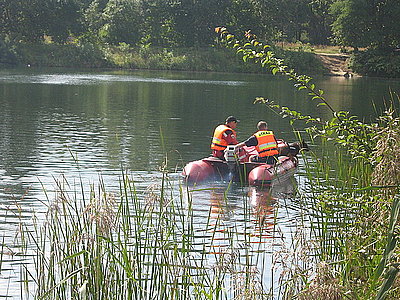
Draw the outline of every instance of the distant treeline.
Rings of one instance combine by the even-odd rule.
[[[400,23],[397,18],[400,14],[400,1],[395,0],[175,0],[0,0],[0,51],[3,61],[11,54],[1,49],[13,45],[24,43],[83,44],[136,47],[145,48],[151,47],[169,49],[200,47],[207,47],[213,44],[215,39],[214,28],[218,26],[226,26],[232,32],[240,35],[249,30],[259,38],[269,43],[286,42],[296,42],[329,45],[377,50],[381,52],[390,53],[400,45]]]

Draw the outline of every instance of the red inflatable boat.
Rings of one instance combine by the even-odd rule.
[[[248,183],[251,186],[270,186],[276,182],[283,181],[293,175],[296,171],[298,164],[297,154],[303,149],[307,149],[306,143],[296,143],[288,144],[281,140],[277,140],[280,154],[278,163],[274,166],[264,163],[260,163],[250,162],[250,156],[257,155],[256,147],[243,147],[239,153],[235,153],[234,146],[228,146],[225,153],[225,161],[215,157],[210,157],[188,163],[184,168],[182,173],[187,183],[194,184],[212,180],[232,180],[244,184]]]

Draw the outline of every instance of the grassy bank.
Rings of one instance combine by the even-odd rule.
[[[32,44],[17,44],[13,45],[7,44],[0,40],[0,65],[25,65],[47,67],[65,67],[110,68],[135,69],[170,70],[244,73],[264,73],[266,69],[250,64],[244,64],[240,57],[232,53],[227,52],[217,46],[200,48],[176,48],[172,49],[147,47],[132,47],[122,42],[119,46],[97,45],[88,43],[59,45],[54,43]],[[287,64],[299,72],[314,75],[322,75],[330,72],[314,55],[319,53],[338,54],[345,51],[350,57],[347,68],[360,75],[399,78],[400,74],[400,52],[391,52],[385,53],[366,49],[356,52],[336,46],[300,44],[279,43],[273,48],[278,57],[284,59]]]
[[[118,46],[83,44],[68,44],[64,45],[50,44],[17,44],[9,52],[9,56],[1,62],[5,63],[47,67],[74,67],[107,68],[140,69],[193,71],[263,73],[264,69],[256,65],[244,64],[241,58],[218,47],[198,48],[186,48],[166,49],[147,47],[134,48],[123,43]],[[323,74],[324,70],[321,64],[311,53],[279,49],[279,55],[285,58],[291,65],[297,69],[313,74]]]
[[[305,52],[319,54],[347,54],[349,57],[347,68],[351,69],[355,73],[364,76],[386,77],[395,78],[400,78],[400,50],[382,50],[363,48],[356,51],[350,47],[331,46],[321,45],[315,45],[296,43],[281,43],[281,48],[288,51],[295,52]]]

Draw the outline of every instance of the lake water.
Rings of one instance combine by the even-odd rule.
[[[255,125],[260,120],[266,120],[278,138],[295,141],[295,137],[288,121],[282,119],[263,106],[253,104],[255,97],[263,97],[306,114],[326,116],[330,114],[324,107],[318,108],[285,79],[266,75],[136,71],[122,71],[35,69],[6,69],[0,71],[0,237],[3,241],[0,281],[0,298],[20,299],[20,267],[27,259],[18,255],[18,249],[15,245],[20,222],[31,223],[33,213],[45,219],[46,190],[50,198],[55,186],[55,179],[63,176],[70,181],[82,182],[85,187],[98,183],[100,177],[110,191],[117,190],[122,169],[128,171],[134,179],[139,193],[146,193],[149,187],[160,182],[161,174],[160,169],[165,163],[173,182],[180,183],[180,172],[185,163],[208,156],[213,129],[229,115],[233,115],[241,120],[237,130],[239,140],[244,140],[255,131]],[[384,108],[383,101],[390,99],[390,92],[400,92],[400,81],[372,78],[323,77],[315,79],[318,87],[324,90],[327,98],[336,110],[347,110],[363,119],[371,119]],[[276,191],[277,204],[270,205],[270,218],[262,231],[255,221],[254,227],[249,229],[256,240],[263,236],[263,246],[251,251],[264,251],[262,278],[265,286],[276,285],[279,271],[272,267],[277,252],[284,253],[300,223],[302,212],[292,194],[293,185],[290,183]],[[219,215],[223,206],[225,225],[240,223],[244,200],[251,204],[264,201],[262,192],[244,187],[234,186],[227,191],[227,186],[221,183],[211,189],[194,193],[194,210],[201,226],[209,211]],[[305,181],[301,158],[300,167],[294,179],[301,189]],[[316,150],[318,145],[310,145]]]

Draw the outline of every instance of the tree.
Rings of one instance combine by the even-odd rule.
[[[395,21],[400,14],[400,1],[396,0],[340,0],[333,4],[330,11],[336,20],[333,22],[332,26],[335,42],[344,46],[350,46],[355,48],[362,47],[368,47],[382,49],[390,49],[399,45],[400,41],[400,23]]]
[[[82,24],[80,21],[81,12],[80,14],[81,4],[75,0],[47,0],[47,18],[41,21],[46,25],[46,34],[52,37],[53,41],[61,43],[66,41],[71,35],[79,35],[83,30]]]
[[[45,35],[51,36],[56,42],[64,42],[72,34],[77,34],[81,32],[82,28],[79,23],[81,3],[76,0],[29,0],[25,1],[5,0],[0,0],[0,32],[2,36],[15,41],[32,42],[42,42]]]
[[[118,44],[123,42],[129,44],[134,45],[141,39],[141,35],[140,31],[141,29],[142,17],[140,13],[139,4],[136,0],[109,0],[103,12],[102,16],[103,24],[100,30],[101,35],[105,42],[113,44]]]
[[[231,4],[231,0],[181,0],[176,7],[175,20],[177,32],[181,38],[181,45],[186,46],[195,45],[193,46],[208,45],[213,44],[214,38],[212,33],[215,27],[228,22],[227,11]]]
[[[34,42],[42,40],[43,37],[47,30],[46,25],[42,22],[47,18],[48,12],[47,4],[39,0],[20,1],[10,0],[1,0],[0,4],[1,18],[0,30],[3,36],[9,39],[19,41]]]
[[[100,36],[99,38],[101,28],[104,26],[103,10],[104,10],[109,0],[92,0],[87,6],[82,8],[81,22],[83,25],[85,31],[81,37],[82,38],[91,42],[95,43],[100,41]]]
[[[255,6],[259,15],[259,21],[263,26],[263,33],[265,34],[259,37],[266,40],[272,40],[279,36],[280,38],[283,37],[288,41],[295,42],[304,40],[307,33],[308,24],[311,17],[311,10],[308,4],[309,0],[254,0]]]
[[[331,26],[333,19],[329,12],[331,6],[336,0],[311,0],[308,4],[311,10],[311,14],[309,20],[307,31],[309,36],[310,43],[315,44],[321,44],[325,45],[330,43],[329,39],[332,34]]]
[[[246,0],[233,0],[231,5],[228,9],[228,20],[229,20],[227,24],[220,24],[222,25],[226,25],[230,28],[232,28],[232,32],[234,32],[238,34],[242,34],[247,31],[251,29],[252,32],[263,39],[270,40],[276,35],[276,29],[273,25],[273,18],[270,10],[272,6],[268,5],[264,6],[262,1]]]
[[[142,0],[143,22],[142,39],[142,43],[162,47],[171,47],[180,43],[179,33],[176,29],[176,17],[178,13],[178,6],[180,5],[180,1],[176,0]]]

